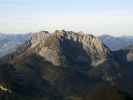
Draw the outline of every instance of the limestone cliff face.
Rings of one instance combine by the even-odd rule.
[[[45,58],[45,60],[49,61],[56,65],[60,65],[63,63],[68,64],[71,60],[74,63],[81,61],[81,63],[85,63],[89,62],[90,65],[96,66],[104,62],[108,57],[110,52],[108,48],[106,48],[98,38],[92,35],[87,34],[79,32],[80,33],[76,33],[71,31],[55,31],[54,33],[50,33],[46,31],[44,31],[37,33],[33,33],[32,37],[30,41],[31,43],[31,47],[30,45],[29,50],[36,52],[39,55]]]
[[[50,62],[54,64],[55,65],[60,65],[64,64],[71,65],[77,65],[81,64],[85,66],[91,65],[92,66],[97,66],[108,60],[108,58],[110,55],[110,50],[96,37],[92,35],[79,32],[77,33],[70,31],[63,31],[65,30],[59,31],[58,30],[53,33],[50,33],[46,31],[36,32],[38,33],[33,33],[31,39],[19,47],[15,52],[10,55],[5,57],[5,58],[10,60],[11,59],[16,58],[14,59],[23,58],[32,53],[34,53],[44,58],[45,60]]]
[[[32,44],[35,44],[33,43],[38,41],[39,43],[39,41],[41,42],[45,41],[50,34],[46,31],[43,31],[35,33],[32,34],[32,38],[31,40]]]

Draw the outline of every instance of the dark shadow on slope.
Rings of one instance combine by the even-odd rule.
[[[60,40],[61,53],[64,57],[66,62],[68,65],[79,66],[86,67],[87,65],[88,69],[90,64],[91,64],[91,60],[87,53],[83,48],[82,44],[77,41],[66,39],[65,37],[61,37]]]
[[[132,87],[133,81],[133,61],[128,61],[128,58],[127,58],[130,51],[130,49],[128,48],[126,49],[125,49],[113,52],[114,54],[115,60],[118,61],[119,65],[120,63],[120,71],[121,77],[118,81],[118,87],[122,90],[128,92],[133,98],[133,85]]]
[[[81,71],[74,69],[71,67],[67,67],[55,66],[49,62],[46,62],[45,59],[35,54],[33,54],[28,56],[20,63],[16,63],[12,65],[13,69],[9,76],[12,76],[10,85],[13,92],[11,93],[14,93],[10,95],[10,97],[15,96],[13,97],[17,97],[13,99],[14,100],[19,97],[21,98],[16,100],[20,100],[25,99],[30,100],[38,100],[44,98],[47,100],[68,100],[67,97],[70,100],[77,100],[77,98],[80,98],[80,100],[89,100],[87,99],[92,97],[88,95],[94,90],[96,91],[100,91],[96,89],[96,87],[101,85],[102,84],[107,84],[107,83],[101,80],[90,79],[87,74]],[[105,94],[104,90],[102,94],[98,92],[94,93],[93,96],[101,95],[100,96],[100,98],[104,98]],[[110,98],[111,95],[107,95],[106,98]],[[1,65],[6,68],[8,66],[6,65]],[[119,97],[119,93],[117,94],[113,94],[116,96],[118,95]],[[7,73],[3,73],[3,76],[7,75],[5,74]],[[110,94],[113,92],[109,92]],[[11,100],[11,99],[7,99],[10,100]]]

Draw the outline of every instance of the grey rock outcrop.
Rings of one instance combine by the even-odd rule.
[[[80,44],[82,46],[78,49],[83,49],[90,58],[89,58],[92,62],[90,63],[94,66],[96,66],[105,61],[109,55],[110,52],[109,49],[104,46],[100,40],[92,35],[81,33],[77,33],[70,31],[55,31],[55,32],[50,34],[50,33],[43,31],[44,32],[34,33],[33,33],[31,41],[31,45],[32,44],[30,48],[34,51],[38,53],[39,55],[43,56],[46,60],[50,61],[54,64],[56,65],[60,65],[62,61],[59,61],[63,59],[62,58],[66,59],[63,54],[63,58],[62,56],[61,51],[62,46],[60,45],[66,43],[66,41],[70,41],[74,43]],[[82,55],[78,54],[77,58],[74,59],[83,58],[85,58]],[[71,53],[72,53],[77,49],[73,47],[70,47],[74,49],[73,50]],[[68,46],[69,46],[69,44],[65,45]],[[68,54],[71,55],[73,54]]]

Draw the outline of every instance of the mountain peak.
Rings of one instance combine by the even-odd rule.
[[[124,79],[121,72],[124,70],[121,70],[119,64],[115,60],[117,57],[114,58],[113,52],[110,51],[98,38],[92,35],[81,32],[76,33],[76,32],[61,30],[63,31],[55,31],[54,33],[50,33],[46,31],[36,32],[38,33],[33,33],[31,39],[22,45],[13,53],[2,58],[0,64],[0,76],[1,74],[0,81],[5,82],[4,80],[8,80],[8,83],[12,92],[17,93],[24,95],[29,95],[33,97],[33,95],[37,96],[49,96],[53,98],[56,95],[62,96],[64,99],[61,98],[61,100],[66,100],[66,98],[69,94],[73,96],[81,94],[83,91],[83,98],[85,92],[90,93],[98,87],[102,85],[117,86],[119,79]],[[129,60],[133,56],[129,53]],[[2,84],[3,88],[5,86]],[[51,100],[51,98],[47,99]]]
[[[90,65],[93,66],[97,66],[102,63],[106,61],[111,54],[109,49],[96,37],[90,34],[86,34],[82,32],[77,32],[61,30],[56,30],[55,32],[51,33],[47,32],[49,31],[43,31],[34,33],[33,32],[30,40],[26,42],[17,49],[15,53],[13,53],[9,56],[4,57],[6,58],[6,59],[14,57],[15,59],[15,60],[19,58],[21,59],[21,58],[23,59],[29,55],[34,53],[42,57],[47,61],[50,62],[55,65],[69,64],[70,65],[76,64],[77,65],[82,64],[86,66]]]
[[[37,33],[33,33],[32,36],[31,40],[30,40],[32,45],[29,48],[30,51],[35,52],[41,56],[45,58],[45,60],[49,61],[56,65],[58,65],[62,64],[60,63],[65,61],[65,63],[67,63],[71,61],[69,60],[74,58],[72,57],[76,57],[74,62],[72,63],[78,62],[78,59],[82,60],[84,59],[83,63],[84,62],[90,62],[87,60],[95,61],[90,64],[95,65],[96,65],[105,60],[108,55],[108,53],[111,51],[107,48],[106,48],[98,38],[92,35],[79,32],[78,33],[70,31],[61,30],[57,30],[53,33],[50,33],[46,31],[42,31]],[[84,50],[84,54],[81,53],[81,51],[83,52]],[[67,55],[71,55],[71,57],[69,56]],[[75,53],[76,52],[78,53]]]

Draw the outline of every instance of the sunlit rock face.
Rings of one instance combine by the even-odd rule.
[[[45,41],[50,34],[48,34],[50,33],[46,31],[42,31],[40,32],[36,33],[38,32],[32,34],[32,37],[31,42],[33,43],[38,41],[39,42],[40,41],[41,42]]]
[[[93,65],[97,65],[103,62],[108,56],[110,51],[105,47],[99,39],[91,35],[86,34],[82,33],[77,33],[70,31],[56,31],[53,33],[51,33],[51,34],[45,31],[44,31],[37,33],[33,33],[32,37],[31,42],[32,43],[31,48],[35,48],[33,49],[47,60],[52,62],[53,64],[58,65],[62,63],[60,62],[64,62],[65,61],[60,61],[63,59],[63,60],[71,59],[73,59],[69,57],[65,57],[65,56],[62,51],[68,50],[70,51],[65,53],[70,53],[66,55],[72,55],[73,55],[75,51],[79,52],[76,55],[76,57],[74,57],[75,61],[79,59],[86,61],[90,59],[92,61],[91,64]],[[85,55],[80,54],[80,51],[78,50],[83,49],[86,54],[86,58]],[[87,56],[88,56],[90,57],[87,58]]]

